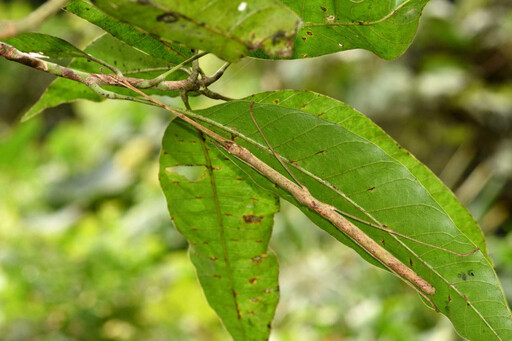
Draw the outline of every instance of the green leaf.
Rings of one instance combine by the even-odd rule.
[[[63,39],[48,35],[39,33],[24,33],[5,40],[6,43],[12,45],[22,52],[34,52],[48,57],[57,58],[66,58],[83,57],[87,58],[87,54],[82,51]]]
[[[267,340],[270,332],[270,327],[279,298],[278,275],[278,265],[275,255],[267,248],[272,230],[274,213],[278,211],[278,199],[272,194],[262,189],[251,182],[243,181],[245,174],[220,151],[213,145],[207,144],[199,132],[180,121],[170,123],[164,136],[162,152],[160,160],[160,180],[168,205],[168,209],[176,227],[187,239],[190,245],[189,253],[208,301],[235,340],[251,340],[258,341]]]
[[[281,91],[256,95],[245,100],[234,101],[197,112],[196,118],[214,130],[236,141],[287,177],[292,179],[272,154],[249,115],[250,101],[255,101],[254,116],[266,137],[275,150],[289,166],[301,183],[307,187],[314,197],[360,219],[348,218],[362,230],[435,287],[436,293],[430,298],[437,309],[451,320],[460,335],[471,340],[512,340],[512,319],[499,282],[485,251],[484,240],[474,220],[435,176],[368,119],[347,105],[324,96],[308,92]],[[233,160],[263,187],[276,193],[299,207],[319,226],[361,254],[367,260],[369,256],[321,216],[299,204],[290,194],[274,187],[269,181],[254,176],[254,171],[237,160]],[[411,240],[377,229],[358,220],[367,221],[379,226],[383,226],[416,240]],[[478,246],[479,250],[463,258],[445,250],[463,254],[474,252]]]
[[[91,43],[84,51],[89,54],[121,70],[125,76],[148,79],[154,78],[166,70],[171,68],[174,64],[154,57],[127,45],[121,41],[108,34],[105,34]],[[83,84],[68,79],[57,78],[49,87],[41,97],[25,114],[22,120],[28,120],[47,108],[52,107],[79,99],[84,99],[98,102],[103,100],[100,96]],[[103,65],[81,58],[72,61],[69,67],[75,69],[92,73],[113,73]],[[127,95],[135,95],[132,91],[125,88],[110,86],[104,88],[117,93]],[[144,90],[145,93],[172,96],[178,96],[177,92],[172,91],[150,90]],[[176,80],[186,78],[187,74],[181,71],[177,71],[170,75],[166,80]],[[152,71],[150,70],[160,69],[160,71]]]
[[[281,0],[281,2],[296,12],[304,20],[294,41],[295,47],[292,58],[304,58],[318,56],[358,48],[368,50],[385,59],[393,59],[398,57],[406,50],[413,40],[418,26],[418,22],[423,8],[429,0],[393,0],[363,1],[345,0],[329,1]],[[257,57],[265,57],[263,53],[256,53]]]
[[[274,57],[287,57],[291,55],[293,46],[291,39],[295,36],[300,19],[293,11],[274,0],[248,0],[244,1],[222,0],[198,0],[194,1],[170,0],[135,1],[123,0],[96,0],[94,4],[111,16],[134,25],[150,33],[165,39],[185,44],[190,47],[213,53],[223,59],[233,62],[245,56],[251,51],[260,48],[268,55]]]
[[[92,5],[89,1],[83,0],[72,0],[66,5],[65,10],[78,16],[101,28],[115,37],[129,45],[142,51],[147,53],[152,56],[176,65],[187,59],[193,55],[190,49],[174,44],[163,42],[147,34],[141,32],[132,26],[121,22],[105,14]]]

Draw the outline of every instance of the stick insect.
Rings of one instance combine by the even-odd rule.
[[[367,235],[350,221],[336,208],[319,200],[311,195],[308,189],[299,182],[281,158],[270,145],[254,118],[252,109],[255,102],[251,102],[250,113],[255,124],[265,140],[269,148],[277,159],[290,174],[295,181],[289,179],[258,158],[247,149],[209,129],[192,118],[201,119],[198,115],[188,111],[185,113],[171,108],[141,91],[122,79],[112,75],[110,77],[120,84],[138,93],[150,102],[171,112],[181,119],[211,138],[213,143],[228,153],[246,164],[289,193],[300,203],[315,211],[330,222],[377,260],[418,292],[438,311],[430,296],[434,295],[436,290],[433,286]],[[381,230],[387,227],[378,226]]]

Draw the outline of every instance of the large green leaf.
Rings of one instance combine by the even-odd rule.
[[[199,112],[197,117],[211,128],[243,145],[268,164],[290,178],[265,144],[249,114],[250,101],[255,101],[254,116],[272,146],[293,171],[300,182],[308,187],[313,196],[351,215],[377,225],[384,225],[421,243],[393,235],[352,219],[357,226],[435,287],[436,293],[430,298],[440,312],[449,317],[459,334],[471,340],[512,340],[512,319],[499,282],[489,260],[486,256],[483,237],[473,219],[436,177],[374,124],[355,110],[340,102],[317,94],[306,92],[282,91],[256,95],[251,98],[226,103]],[[301,205],[289,194],[273,186],[270,182],[254,176],[254,171],[244,164],[233,160],[262,186],[297,205],[318,225],[368,259],[368,255],[323,218]],[[479,251],[464,257],[439,249],[444,248],[460,254],[470,253],[478,247]]]
[[[292,40],[296,33],[300,20],[295,13],[275,0],[248,0],[244,1],[222,0],[197,0],[193,1],[175,0],[159,0],[141,1],[119,0],[96,0],[94,4],[107,13],[116,18],[134,25],[148,32],[168,40],[182,43],[193,48],[211,52],[228,61],[235,61],[245,56],[251,51],[259,48],[268,55],[274,57],[287,57],[291,55],[293,46]]]
[[[190,245],[189,253],[208,301],[235,340],[249,340],[260,341],[268,339],[271,324],[279,297],[278,276],[278,265],[275,255],[267,249],[273,225],[273,215],[278,209],[278,200],[274,195],[262,189],[251,182],[243,181],[244,173],[222,153],[215,146],[207,145],[203,137],[194,129],[179,121],[170,124],[164,136],[162,152],[160,160],[160,182],[166,198],[170,214],[177,228],[187,239]]]
[[[171,62],[160,59],[127,45],[121,41],[108,34],[105,34],[91,43],[84,51],[89,54],[119,69],[128,76],[147,79],[153,78],[157,76],[173,66]],[[39,100],[24,115],[23,120],[29,119],[47,108],[52,107],[79,99],[85,99],[98,102],[104,100],[85,85],[65,78],[57,78],[43,94]],[[77,58],[71,62],[69,67],[78,70],[94,73],[113,73],[102,65],[83,58]],[[155,94],[171,96],[176,96],[179,94],[173,91],[145,90],[147,94]],[[129,89],[111,86],[105,88],[109,90],[121,94],[134,95]],[[188,75],[180,70],[168,76],[168,80],[184,79]],[[147,71],[147,70],[161,69],[163,71]],[[178,61],[177,56],[173,56]]]
[[[89,0],[71,0],[64,9],[96,25],[117,38],[125,42],[125,43],[159,59],[175,64],[179,64],[184,60],[192,56],[190,49],[174,44],[163,42],[152,36],[139,31],[135,27],[121,22],[105,14],[92,5]]]
[[[394,59],[403,53],[411,43],[417,30],[419,18],[423,8],[429,0],[380,0],[376,1],[364,0],[337,0],[333,1],[313,0],[280,0],[298,14],[304,20],[294,41],[295,46],[293,58],[304,58],[318,56],[358,48],[365,49],[373,52],[383,59]],[[256,56],[264,57],[264,53],[257,53]]]

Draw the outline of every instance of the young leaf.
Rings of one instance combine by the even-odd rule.
[[[129,45],[154,57],[176,65],[187,59],[193,55],[190,49],[174,44],[160,41],[152,36],[141,32],[132,26],[121,22],[105,14],[94,6],[87,0],[72,0],[66,5],[65,10],[78,16],[101,28],[115,37]]]
[[[121,41],[108,34],[105,34],[92,43],[83,51],[121,70],[124,74],[138,78],[150,79],[157,76],[175,65],[165,61],[154,57],[127,45]],[[24,115],[23,120],[29,119],[47,108],[52,107],[79,99],[85,99],[98,102],[104,100],[85,85],[68,79],[59,78],[50,84],[49,88],[45,91],[39,100]],[[70,67],[71,68],[92,73],[113,73],[102,65],[83,58],[77,58],[71,62]],[[130,95],[134,94],[128,89],[110,86],[112,87],[104,87],[109,90],[121,94]],[[178,96],[176,92],[171,91],[149,90],[144,91],[148,93],[171,96]],[[182,71],[178,71],[169,76],[168,80],[185,79],[187,75]],[[146,70],[160,69],[163,71],[146,71]]]
[[[222,0],[218,1],[204,0],[189,1],[172,0],[131,1],[125,0],[97,0],[93,3],[105,12],[114,17],[127,22],[161,38],[185,44],[190,47],[214,53],[219,57],[231,62],[235,61],[245,56],[251,51],[260,48],[268,55],[274,57],[287,57],[291,55],[293,46],[292,40],[296,33],[300,19],[295,13],[277,1],[271,0],[248,0],[244,1]]]
[[[388,0],[366,1],[341,0],[329,2],[322,1],[280,0],[286,5],[297,13],[302,18],[303,22],[294,41],[295,47],[292,58],[306,58],[359,48],[371,51],[380,57],[386,59],[394,59],[401,55],[411,43],[415,35],[422,10],[429,0],[412,0],[394,1]],[[256,56],[264,57],[263,53],[257,53]]]
[[[274,213],[278,211],[278,201],[275,196],[252,183],[243,180],[244,173],[213,145],[209,144],[198,131],[180,121],[170,123],[164,136],[162,152],[160,160],[160,182],[166,198],[170,214],[177,228],[187,239],[190,245],[189,253],[208,301],[235,340],[251,340],[258,341],[267,340],[270,332],[270,327],[279,298],[278,275],[278,265],[275,255],[267,248],[272,230]]]
[[[340,102],[317,94],[306,92],[282,91],[256,95],[251,98],[226,103],[199,112],[197,117],[217,132],[230,137],[288,178],[293,179],[273,155],[250,116],[250,102],[255,100],[253,114],[266,139],[303,185],[319,200],[335,207],[363,231],[435,287],[436,293],[430,296],[423,295],[434,307],[450,319],[461,336],[473,340],[512,340],[512,319],[499,282],[488,258],[486,258],[484,240],[474,221],[435,176],[371,122],[355,110]],[[254,177],[260,185],[276,193],[298,206],[316,223],[339,240],[353,248],[368,260],[368,255],[321,216],[299,204],[289,193],[276,189],[270,181]],[[255,172],[242,162],[233,160],[252,177]]]

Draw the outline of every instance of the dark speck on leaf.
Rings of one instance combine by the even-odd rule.
[[[327,11],[327,8],[323,7],[321,7],[322,11],[325,12]]]
[[[246,223],[260,223],[262,221],[263,217],[263,216],[248,215],[244,215],[243,218]]]
[[[284,31],[280,30],[273,35],[272,40],[272,44],[275,45],[277,44],[285,38],[286,38],[286,35]]]
[[[178,21],[178,14],[170,12],[169,13],[165,13],[161,15],[160,14],[157,18],[156,17],[157,21],[167,23],[173,23],[177,21]]]

